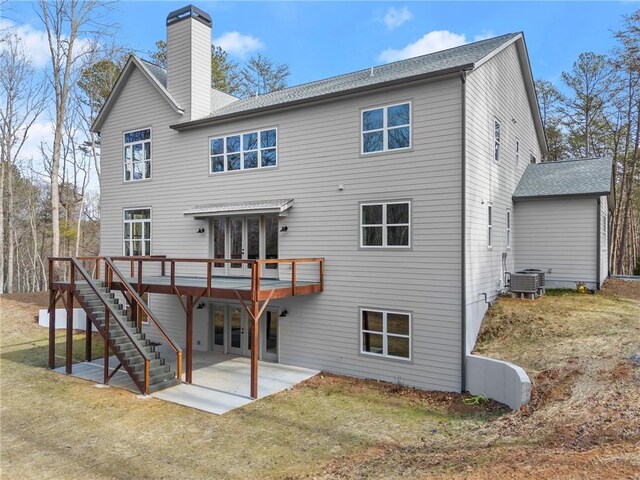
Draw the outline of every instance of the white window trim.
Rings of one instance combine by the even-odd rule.
[[[486,211],[487,227],[487,248],[492,250],[493,246],[493,217],[494,219],[493,205],[492,203],[488,203]]]
[[[506,208],[505,229],[505,239],[506,249],[511,249],[512,237],[512,227],[513,217],[511,208]]]
[[[131,207],[123,208],[122,213],[122,231],[121,235],[122,245],[122,255],[126,256],[124,232],[125,232],[125,223],[131,224],[137,222],[149,222],[149,234],[150,232],[149,243],[150,245],[148,254],[152,256],[153,246],[153,234],[152,221],[153,215],[151,207],[146,207]],[[149,210],[149,220],[126,220],[126,212],[131,210]],[[143,243],[144,243],[145,239],[142,239]],[[131,242],[134,240],[129,240],[127,241]],[[131,250],[131,244],[130,246],[130,252]]]
[[[536,164],[538,163],[536,154],[534,152],[530,151],[530,161],[529,159],[530,164]]]
[[[412,359],[412,313],[407,311],[391,310],[372,308],[363,308],[359,309],[360,353],[364,355],[376,357],[410,362]],[[387,314],[396,314],[403,315],[408,317],[408,327],[409,335],[391,333],[387,333]],[[388,336],[403,338],[408,338],[409,342],[409,357],[400,357],[388,354]],[[383,332],[368,330],[364,330],[362,325],[363,311],[382,313],[383,319]],[[364,333],[370,333],[383,336],[383,353],[366,352],[363,347]]]
[[[147,181],[151,180],[153,176],[153,130],[151,126],[129,130],[122,133],[123,145],[122,149],[123,161],[122,168],[123,182],[127,183]],[[149,170],[150,174],[148,178],[135,179],[133,176],[133,149],[132,147],[131,162],[131,170],[132,176],[128,181],[126,178],[126,165],[127,165],[125,153],[126,147],[141,143],[143,144],[148,141],[150,145],[150,157],[148,161],[150,166]],[[126,135],[135,132],[142,131],[145,130],[149,130],[150,134],[150,138],[147,140],[132,142],[125,142],[124,140]],[[143,158],[142,164],[144,165],[147,160]],[[143,149],[143,156],[144,154],[144,147]],[[145,170],[143,167],[143,174]]]
[[[209,175],[217,175],[229,173],[247,172],[260,170],[277,168],[279,164],[279,134],[277,126],[272,126],[259,129],[249,130],[235,133],[216,135],[208,138],[208,147]],[[238,153],[240,156],[240,169],[236,170],[227,170],[227,145],[226,138],[240,135],[240,151],[230,153]],[[262,148],[260,145],[260,137],[261,133],[270,130],[275,130],[276,136],[276,143],[275,147]],[[243,148],[243,135],[257,132],[258,138],[257,150],[249,150],[245,151]],[[275,165],[263,167],[261,160],[261,154],[262,150],[270,150],[275,148],[276,156],[276,161]],[[258,156],[256,168],[244,169],[244,153],[256,151]],[[211,155],[211,140],[223,138],[224,148],[224,152],[220,155]],[[218,156],[224,156],[224,170],[219,172],[213,171],[212,158]]]
[[[495,163],[500,163],[501,146],[501,142],[503,131],[502,133],[502,128],[501,121],[497,118],[494,117],[493,136],[494,134],[493,159]],[[496,126],[500,127],[499,128],[500,134],[499,139],[496,135]],[[497,152],[497,158],[496,155],[496,150]],[[497,145],[497,150],[496,148]]]
[[[360,248],[367,249],[379,249],[383,248],[394,249],[411,249],[412,231],[412,202],[409,200],[400,200],[398,201],[380,201],[364,202],[360,204],[360,217],[359,221],[360,227]],[[408,204],[408,223],[392,224],[387,224],[387,205]],[[386,229],[390,226],[408,226],[408,245],[387,245],[387,237],[388,233]],[[366,206],[371,206],[374,205],[382,205],[382,224],[363,224],[363,208]],[[382,227],[382,245],[364,245],[363,227]]]
[[[519,165],[520,151],[520,141],[518,137],[516,137],[515,142],[515,165],[517,166]]]
[[[361,109],[360,114],[360,131],[361,155],[369,155],[402,151],[408,150],[412,148],[412,138],[413,130],[412,125],[413,121],[412,116],[412,101],[403,101],[397,103],[389,104],[368,108]],[[387,113],[388,108],[409,104],[409,124],[395,126],[390,129],[409,127],[409,145],[405,147],[393,149],[388,149],[388,138]],[[383,109],[383,128],[364,131],[364,123],[363,119],[365,112]],[[364,133],[373,133],[383,131],[383,149],[370,152],[364,152]]]

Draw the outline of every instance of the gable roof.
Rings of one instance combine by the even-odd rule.
[[[130,55],[104,104],[95,119],[91,127],[92,132],[99,132],[108,114],[124,86],[126,80],[130,75],[134,69],[138,69],[177,113],[182,114],[184,110],[167,90],[167,78],[166,71],[160,67],[149,62],[140,59],[133,55]]]
[[[510,44],[524,37],[520,33],[510,33],[504,35],[408,59],[304,84],[287,88],[282,90],[237,101],[213,111],[210,116],[195,120],[171,125],[174,130],[183,130],[228,119],[234,117],[258,113],[270,110],[289,107],[362,91],[434,77],[467,70],[471,70]]]
[[[513,195],[513,200],[519,200],[568,196],[598,196],[609,195],[612,190],[612,158],[595,158],[591,159],[569,160],[528,165]]]

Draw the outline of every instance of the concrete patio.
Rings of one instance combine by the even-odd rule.
[[[185,383],[153,393],[151,397],[160,399],[215,414],[222,414],[253,402],[250,396],[250,358],[211,352],[202,352],[194,351],[193,364],[193,384]],[[315,370],[261,361],[258,370],[258,399],[262,398],[287,389],[319,373]],[[73,365],[73,376],[101,384],[103,379],[103,361],[101,358]],[[123,388],[135,393],[140,393],[125,371],[119,370],[108,383],[112,387]],[[175,371],[175,360],[169,352],[162,351],[163,355]],[[110,357],[110,370],[116,367],[119,361],[114,357]],[[54,371],[64,374],[66,369],[62,366]]]

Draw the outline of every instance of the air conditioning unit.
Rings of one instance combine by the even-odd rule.
[[[538,276],[538,287],[541,288],[545,287],[545,273],[543,270],[534,268],[528,268],[523,270],[522,269],[522,273],[537,274]]]
[[[511,275],[511,291],[515,293],[530,293],[534,294],[537,293],[539,285],[538,284],[538,275],[534,273],[518,272]]]

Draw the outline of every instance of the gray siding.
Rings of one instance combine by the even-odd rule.
[[[496,297],[503,285],[502,254],[507,253],[506,271],[513,271],[514,259],[518,247],[513,244],[513,236],[520,223],[519,215],[513,210],[512,195],[529,161],[530,152],[540,159],[540,151],[516,46],[512,44],[490,60],[468,75],[466,83],[466,203],[465,207],[466,227],[466,283],[467,325],[466,348],[468,353],[472,350],[487,306],[484,295],[490,300]],[[500,160],[496,163],[493,158],[494,144],[494,121],[496,117],[501,123],[501,146]],[[493,222],[492,247],[488,249],[487,234],[487,206],[490,202],[493,207]],[[512,210],[512,247],[506,248],[506,209]],[[516,137],[520,142],[519,160],[516,165]]]
[[[170,25],[167,29],[167,89],[184,110],[184,121],[197,119],[210,114],[211,96],[211,28],[196,20],[189,18]]]
[[[595,198],[564,198],[560,199],[535,200],[517,202],[516,209],[518,224],[515,237],[516,259],[516,270],[527,268],[539,268],[552,270],[547,275],[547,287],[552,288],[575,288],[577,282],[585,282],[589,288],[596,288],[597,276],[597,233],[598,217],[597,202]]]
[[[296,201],[284,223],[289,231],[280,234],[280,257],[326,257],[325,293],[279,301],[290,313],[280,324],[280,362],[350,375],[392,381],[429,389],[456,390],[460,388],[461,177],[461,90],[458,76],[302,108],[179,133],[167,128],[179,118],[138,72],[133,73],[105,123],[102,133],[102,254],[111,255],[122,253],[122,208],[152,206],[152,254],[201,258],[209,255],[209,223],[182,216],[193,205],[229,201],[292,198]],[[208,137],[274,126],[278,127],[278,168],[212,176],[208,172]],[[359,310],[360,306],[413,311],[412,362],[404,362],[359,355]],[[359,201],[412,199],[413,229],[411,250],[386,250],[368,251],[359,249]],[[412,100],[413,126],[413,148],[409,151],[360,156],[360,108]],[[149,126],[153,128],[153,173],[150,182],[122,183],[122,131]],[[184,342],[184,313],[174,297],[155,295],[151,304],[173,337]],[[196,337],[206,337],[206,328],[196,325]],[[195,233],[201,226],[207,230],[206,234]]]
[[[609,218],[608,197],[603,195],[600,199],[600,275],[599,277],[600,285],[608,276],[609,269],[608,264],[608,256],[609,248],[608,244]]]

